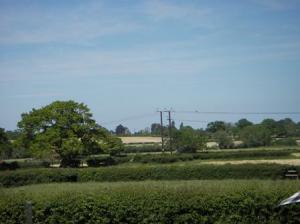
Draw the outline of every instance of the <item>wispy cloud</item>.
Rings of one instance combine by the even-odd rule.
[[[169,22],[171,21],[184,22],[190,25],[197,26],[202,26],[209,27],[213,26],[213,18],[214,18],[212,9],[201,5],[197,5],[193,3],[188,2],[176,3],[169,1],[155,0],[153,1],[146,1],[144,5],[144,12],[146,16],[153,20],[158,22],[165,21]]]
[[[130,32],[130,31],[138,29],[139,25],[134,21],[124,17],[121,15],[113,16],[106,12],[106,9],[104,5],[98,2],[91,2],[89,3],[80,5],[66,10],[54,9],[48,9],[45,7],[40,6],[23,8],[17,6],[9,9],[2,9],[0,15],[0,44],[16,44],[31,43],[29,44],[54,42],[63,43],[78,42],[92,40],[104,36]]]
[[[300,3],[296,0],[288,0],[290,1],[284,0],[254,0],[256,3],[266,8],[267,9],[277,11],[281,11],[285,10],[290,9],[298,3],[296,2]]]

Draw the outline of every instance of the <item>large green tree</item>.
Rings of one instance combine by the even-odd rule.
[[[22,114],[22,118],[18,125],[21,134],[19,141],[23,147],[32,151],[36,156],[48,156],[54,153],[60,156],[64,164],[68,164],[68,161],[72,161],[79,156],[97,153],[101,153],[102,149],[101,145],[106,143],[108,133],[93,120],[90,111],[86,105],[72,101],[56,101],[48,105],[39,109],[33,109],[28,113]]]

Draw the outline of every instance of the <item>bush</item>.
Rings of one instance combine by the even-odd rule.
[[[276,146],[296,146],[297,144],[296,140],[291,138],[285,138],[283,139],[279,139],[275,140],[272,144]]]
[[[106,157],[92,157],[87,159],[86,161],[89,167],[95,167],[106,166],[110,166],[116,164],[115,160],[110,156]]]
[[[42,160],[26,160],[23,162],[19,162],[20,168],[46,168],[50,167],[50,161]]]
[[[20,167],[18,163],[14,161],[15,162],[10,162],[0,161],[0,170],[16,170],[14,169],[20,168]]]
[[[161,152],[162,150],[161,146],[159,145],[141,145],[139,146],[125,146],[124,148],[124,152],[127,153],[133,153],[150,152]]]
[[[80,166],[81,160],[79,159],[62,159],[60,165],[60,167],[64,167],[64,168],[68,167],[77,168]]]
[[[133,162],[150,163],[171,163],[183,161],[187,161],[199,159],[201,160],[218,159],[245,159],[256,158],[279,157],[288,157],[293,152],[299,152],[296,150],[291,150],[285,149],[283,150],[262,150],[244,151],[240,151],[228,152],[224,151],[216,152],[206,152],[194,153],[190,153],[184,154],[186,153],[163,154],[138,154],[133,157]]]
[[[299,182],[252,181],[227,180],[225,181],[216,181],[160,182],[132,183],[76,184],[30,186],[12,190],[6,189],[3,193],[4,197],[0,197],[0,223],[24,223],[24,205],[27,200],[31,200],[33,205],[33,223],[39,223],[201,223],[205,224],[218,223],[244,223],[248,224],[257,223],[299,223],[300,205],[295,205],[277,208],[277,204],[295,192],[299,189]]]
[[[173,154],[153,154],[135,155],[133,158],[133,162],[148,163],[172,163],[181,161],[185,161],[192,160],[197,158],[195,155],[191,154],[180,154],[177,153]]]
[[[117,181],[131,181],[154,180],[172,180],[211,179],[284,179],[285,170],[289,169],[290,167],[286,165],[268,164],[247,164],[233,165],[227,164],[225,165],[196,165],[174,166],[167,165],[147,166],[121,167],[88,168],[84,169],[64,168],[65,169],[56,168],[52,168],[28,169],[12,171],[4,171],[0,172],[0,182],[4,187],[16,186],[40,183],[63,182],[75,181],[79,182],[96,181],[104,182]],[[300,166],[296,166],[295,168],[300,173]]]
[[[183,147],[179,147],[176,151],[179,153],[196,153],[197,149],[195,147],[185,146],[181,146]]]

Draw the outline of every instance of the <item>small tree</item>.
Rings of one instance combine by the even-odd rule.
[[[214,134],[214,138],[219,145],[219,146],[220,149],[224,149],[233,148],[234,146],[233,140],[231,136],[227,133],[224,131],[219,131]]]
[[[250,147],[267,146],[271,144],[271,133],[268,129],[261,125],[252,125],[254,126],[249,126],[245,128],[241,131],[240,137],[243,142],[244,142],[245,146]]]
[[[195,152],[198,150],[202,150],[206,148],[206,145],[205,136],[201,135],[200,132],[193,130],[193,128],[189,127],[184,127],[180,130],[178,130],[173,134],[173,138],[174,144],[178,152]]]

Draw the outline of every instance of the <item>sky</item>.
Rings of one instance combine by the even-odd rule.
[[[128,127],[133,132],[160,121],[157,110],[173,108],[172,117],[178,126],[180,122],[197,127],[205,127],[208,121],[221,120],[235,122],[244,116],[255,123],[267,117],[278,119],[289,117],[300,122],[300,115],[211,115],[179,112],[185,111],[276,112],[300,112],[300,0],[187,0],[183,1],[151,0],[146,1],[124,0],[109,1],[77,0],[62,0],[58,1],[46,0],[0,0],[0,127],[10,130],[16,129],[22,113],[28,112],[33,108],[39,108],[57,100],[72,100],[86,104],[91,110],[96,121],[109,129],[113,129],[120,123]]]

